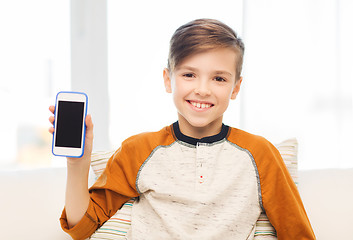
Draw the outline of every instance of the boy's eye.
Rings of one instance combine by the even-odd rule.
[[[222,82],[226,81],[224,78],[220,77],[215,77],[214,79],[217,81]]]
[[[192,78],[194,75],[191,73],[187,73],[182,75],[187,78]]]

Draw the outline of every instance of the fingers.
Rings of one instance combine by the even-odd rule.
[[[54,118],[55,120],[54,116],[50,116],[49,119],[49,121],[52,125],[54,122]]]
[[[54,114],[55,108],[55,106],[51,106],[50,105],[49,110],[52,114]],[[49,119],[49,121],[53,126],[54,122],[54,118],[55,120],[54,116],[50,116]],[[54,132],[54,128],[52,125],[48,130],[50,134],[53,134]]]
[[[54,115],[55,107],[56,106],[51,105],[49,108],[50,112],[52,112]]]

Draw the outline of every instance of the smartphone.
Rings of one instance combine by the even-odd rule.
[[[74,157],[78,158],[82,156],[84,152],[85,136],[85,120],[87,113],[88,96],[84,93],[78,92],[59,92],[56,97],[56,100],[54,116],[55,117],[54,124],[54,128],[52,148],[52,153],[57,156]]]

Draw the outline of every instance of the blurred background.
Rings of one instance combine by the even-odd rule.
[[[242,88],[238,97],[229,107],[224,122],[229,125],[260,135],[275,143],[294,137],[299,140],[299,169],[344,168],[353,168],[353,158],[351,152],[353,144],[353,45],[353,0],[220,0],[216,2],[207,0],[152,1],[82,0],[14,0],[0,2],[0,154],[0,169],[32,168],[65,166],[65,159],[53,157],[51,153],[51,136],[48,132],[49,105],[54,104],[56,93],[63,90],[85,91],[89,97],[89,111],[92,115],[95,126],[94,151],[116,149],[125,138],[143,131],[155,131],[176,121],[177,117],[171,97],[164,90],[162,72],[167,63],[169,39],[178,26],[197,18],[215,18],[231,26],[245,42],[245,53]]]

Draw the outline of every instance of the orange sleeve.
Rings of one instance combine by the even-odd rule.
[[[137,171],[134,177],[131,170],[129,173],[124,172],[123,167],[132,169],[134,167],[122,166],[120,163],[124,149],[120,148],[109,160],[106,168],[93,186],[89,189],[90,195],[90,200],[88,208],[82,219],[73,228],[69,228],[67,222],[65,208],[60,219],[62,229],[74,239],[85,239],[92,235],[95,231],[98,228],[106,222],[110,217],[114,215],[119,208],[127,201],[133,197],[138,196],[137,192],[134,187],[134,179],[137,173]],[[133,161],[128,161],[132,164],[133,164]]]
[[[316,239],[302,202],[297,188],[287,169],[279,152],[270,142],[261,137],[252,135],[237,129],[233,129],[236,134],[237,144],[241,147],[248,150],[252,155],[256,164],[259,176],[261,192],[261,195],[263,207],[271,223],[277,231],[278,240],[289,240],[296,239],[301,240],[312,239]]]
[[[65,208],[60,219],[62,229],[69,234],[74,239],[85,239],[90,236],[112,216],[113,216],[122,205],[130,199],[139,195],[136,186],[136,181],[137,175],[141,166],[151,153],[154,148],[161,144],[169,144],[175,140],[172,138],[170,127],[167,127],[156,133],[147,133],[134,136],[124,141],[121,146],[108,161],[106,168],[93,186],[89,189],[90,195],[90,201],[89,206],[85,214],[78,224],[69,230],[66,218]]]

